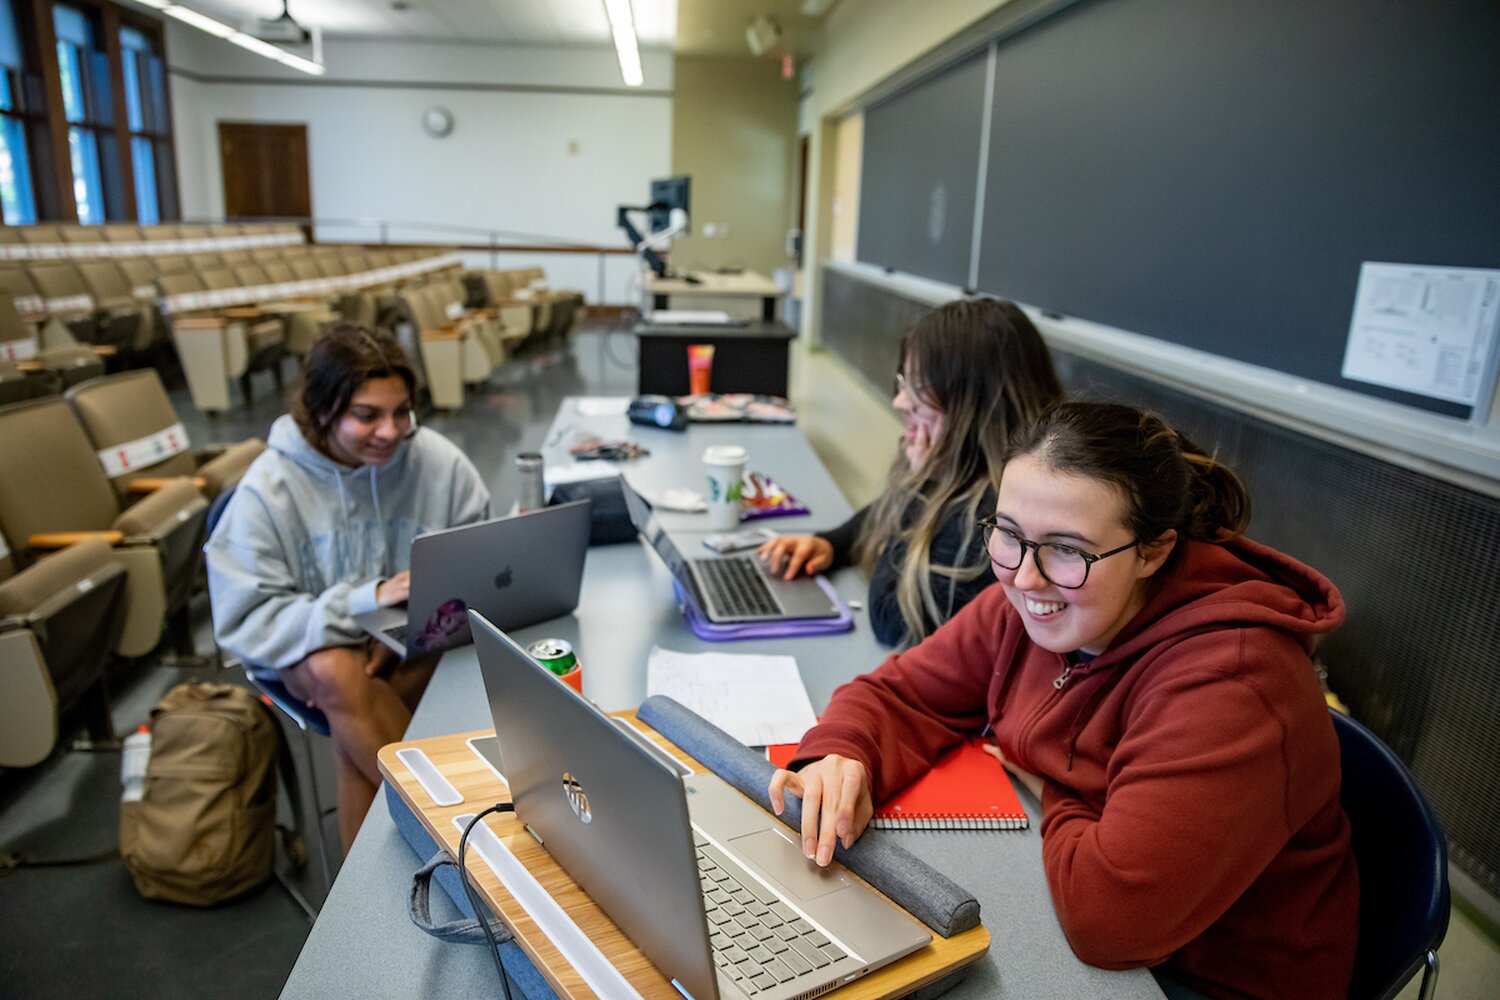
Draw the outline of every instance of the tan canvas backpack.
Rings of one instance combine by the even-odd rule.
[[[139,892],[146,897],[196,905],[210,905],[242,894],[272,877],[275,854],[276,765],[280,732],[252,691],[240,686],[189,681],[170,690],[153,709],[151,750],[140,801],[121,803],[120,852]]]

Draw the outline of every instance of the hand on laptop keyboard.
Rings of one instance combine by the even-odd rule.
[[[761,545],[757,551],[771,573],[782,575],[784,579],[791,580],[802,570],[808,575],[814,575],[828,568],[832,563],[833,547],[828,541],[813,535],[781,535]]]
[[[857,760],[837,755],[829,755],[808,765],[797,772],[778,769],[771,780],[769,794],[774,812],[779,816],[784,811],[786,791],[796,795],[802,800],[801,828],[804,855],[821,866],[827,866],[832,860],[836,838],[847,848],[862,834],[873,815],[870,781],[865,766]]]
[[[407,602],[410,588],[410,574],[409,570],[404,570],[383,581],[376,587],[376,601],[378,607],[393,607]]]

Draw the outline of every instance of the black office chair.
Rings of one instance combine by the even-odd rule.
[[[1432,1000],[1438,976],[1437,950],[1445,936],[1450,916],[1446,839],[1433,810],[1402,761],[1368,728],[1340,712],[1331,712],[1340,743],[1342,763],[1342,804],[1349,817],[1360,882],[1359,941],[1349,999],[1354,1000],[1392,1000],[1419,969],[1423,970],[1420,1000]]]

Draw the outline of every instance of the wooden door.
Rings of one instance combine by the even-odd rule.
[[[310,218],[312,214],[308,162],[306,124],[271,124],[218,122],[218,128],[226,218]]]

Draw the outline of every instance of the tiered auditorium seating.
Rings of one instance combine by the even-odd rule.
[[[224,448],[194,451],[155,370],[138,370],[97,378],[70,388],[65,396],[0,407],[0,551],[0,768],[31,766],[46,758],[58,739],[60,715],[76,707],[96,740],[112,737],[106,675],[112,657],[140,657],[154,648],[169,622],[180,654],[193,651],[187,620],[188,599],[199,576],[207,501],[235,484],[265,444],[253,439]]]
[[[176,347],[196,406],[210,414],[229,409],[234,380],[249,399],[252,373],[265,368],[279,379],[282,356],[303,354],[326,324],[341,318],[365,324],[403,322],[398,331],[438,407],[461,407],[465,384],[480,383],[526,339],[566,334],[582,296],[548,290],[539,267],[459,277],[460,256],[434,249],[305,244],[299,227],[273,224],[112,226],[0,227],[0,294],[10,293],[25,335],[1,332],[10,347],[0,349],[0,367],[24,353],[28,367],[39,368],[42,349],[69,349],[68,359],[77,366],[80,346],[110,360],[111,369],[149,365],[168,344]],[[0,370],[0,401],[17,392],[13,371]],[[100,371],[97,359],[87,371],[66,369],[66,385]]]
[[[512,330],[526,326],[528,335],[555,339],[565,337],[574,327],[584,301],[582,292],[551,289],[541,268],[532,267],[510,270],[493,270],[471,271],[465,274],[464,279],[472,303],[497,310],[506,328]]]
[[[274,319],[283,327],[282,347],[292,354],[304,353],[322,325],[339,318],[367,318],[377,314],[376,298],[394,288],[459,268],[460,258],[455,254],[385,249],[342,257],[339,247],[319,247],[284,259],[293,277],[267,264],[260,268],[271,283],[254,286],[243,285],[235,268],[216,261],[197,259],[204,266],[196,272],[207,287],[200,292],[168,293],[161,298],[197,405],[204,410],[223,410],[229,405],[227,380],[245,370],[239,366],[239,358],[253,359],[252,345],[236,346],[237,329],[247,322]]]

